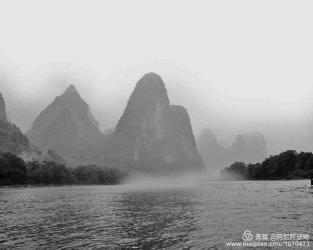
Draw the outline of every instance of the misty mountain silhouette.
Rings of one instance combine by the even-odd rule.
[[[6,112],[5,101],[2,94],[0,92],[0,120],[4,122],[7,122],[7,117]]]
[[[205,166],[209,168],[218,167],[224,166],[228,164],[229,159],[225,158],[228,156],[228,150],[222,146],[220,145],[212,131],[208,129],[205,129],[200,135],[198,139],[197,144],[199,151],[202,156]]]
[[[262,161],[266,158],[267,154],[267,146],[266,141],[263,134],[257,133],[250,135],[237,135],[232,145],[228,148],[224,147],[220,145],[212,131],[206,128],[200,135],[197,142],[198,147],[199,151],[203,158],[205,165],[210,169],[219,169],[223,167],[227,167],[236,161],[241,161],[249,163],[254,163]]]
[[[94,162],[93,155],[89,148],[95,141],[102,137],[98,123],[93,116],[87,103],[82,99],[75,87],[71,84],[61,96],[56,97],[54,101],[43,110],[35,120],[30,131],[27,134],[31,142],[35,145],[44,150],[52,149],[58,153],[68,161],[75,164],[91,163]]]
[[[29,141],[28,139],[15,124],[12,123],[7,120],[5,101],[1,93],[0,94],[0,152],[10,152],[15,154],[19,154],[24,151],[29,149]]]
[[[170,104],[165,85],[161,77],[154,73],[148,73],[139,80],[129,99],[124,112],[114,129],[108,131],[104,134],[100,132],[98,123],[92,115],[88,105],[82,98],[74,86],[70,85],[66,91],[43,110],[35,120],[31,129],[27,134],[33,144],[44,150],[51,149],[73,165],[90,164],[94,163],[100,165],[108,164],[128,170],[150,173],[162,173],[205,170],[202,159],[198,153],[188,113],[184,107]]]
[[[201,156],[198,153],[188,113],[184,107],[170,104],[165,85],[160,76],[154,73],[147,73],[137,83],[135,88],[130,97],[124,112],[119,121],[114,131],[106,140],[103,153],[105,159],[112,164],[116,165],[137,171],[141,171],[149,173],[164,173],[193,170],[203,170],[204,168]]]

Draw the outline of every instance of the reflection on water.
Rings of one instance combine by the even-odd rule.
[[[0,244],[11,249],[120,249],[124,248],[143,249],[229,249],[224,246],[227,241],[241,241],[242,232],[247,229],[255,233],[311,233],[313,228],[312,214],[313,208],[313,189],[309,188],[306,181],[215,182],[202,180],[194,184],[184,185],[167,185],[161,184],[162,188],[154,189],[144,186],[137,185],[109,186],[75,186],[53,187],[11,188],[0,188]]]

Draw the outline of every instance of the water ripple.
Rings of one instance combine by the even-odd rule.
[[[312,233],[313,190],[306,186],[305,181],[255,182],[212,182],[208,181],[186,186],[172,186],[155,190],[137,186],[133,189],[130,185],[120,186],[75,186],[53,187],[9,188],[0,189],[0,246],[5,246],[11,249],[140,249],[226,249],[225,243],[229,241],[241,241],[241,235],[244,230],[248,229],[256,233]]]

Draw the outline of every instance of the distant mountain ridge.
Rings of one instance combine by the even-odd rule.
[[[237,135],[234,141],[230,147],[224,147],[220,145],[212,131],[206,128],[200,135],[197,142],[198,147],[199,151],[203,158],[204,162],[208,169],[218,169],[223,167],[227,167],[236,161],[242,161],[246,162],[251,163],[262,161],[267,157],[267,144],[264,135],[260,133],[256,133],[251,135]]]

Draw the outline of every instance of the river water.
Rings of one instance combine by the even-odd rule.
[[[287,234],[291,233],[310,234],[311,246],[305,249],[313,249],[312,235],[313,229],[313,190],[308,185],[309,181],[238,181],[228,182],[210,181],[203,179],[189,181],[177,181],[161,180],[157,182],[152,180],[141,184],[128,184],[117,186],[65,186],[0,188],[0,249],[65,249],[241,249],[237,247],[227,247],[225,242],[233,242],[242,241],[243,231],[250,230],[254,233],[265,234],[278,233]]]

